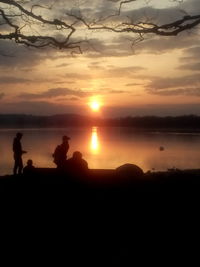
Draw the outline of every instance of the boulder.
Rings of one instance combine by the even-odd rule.
[[[132,178],[137,179],[141,178],[142,177],[144,173],[142,169],[136,165],[127,163],[127,164],[122,165],[117,168],[116,169],[117,176],[122,177],[128,179]]]

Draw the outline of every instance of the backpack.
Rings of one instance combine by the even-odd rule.
[[[60,162],[60,155],[61,147],[59,144],[55,149],[55,150],[52,156],[53,156],[54,160],[52,161],[57,164]]]

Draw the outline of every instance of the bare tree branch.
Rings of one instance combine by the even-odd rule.
[[[126,32],[127,33],[146,34],[150,33],[165,36],[173,36],[177,35],[181,32],[191,29],[200,24],[200,15],[192,16],[185,16],[180,20],[173,21],[173,22],[169,24],[157,25],[152,23],[144,22],[139,22],[135,24],[130,22],[131,23],[124,23],[124,22],[114,27],[106,26],[107,25],[99,26],[98,25],[94,26],[94,23],[90,24],[86,22],[86,20],[81,17],[75,16],[77,15],[68,14],[68,15],[73,17],[80,21],[86,26],[87,26],[89,30],[107,30],[112,31],[118,33]]]
[[[132,2],[135,2],[137,0],[126,0],[128,1],[124,1],[120,2],[119,9],[118,8],[118,13],[120,16],[122,5]]]
[[[50,46],[55,48],[75,50],[80,53],[82,52],[81,46],[82,42],[86,42],[83,35],[79,35],[79,40],[75,40],[74,35],[81,27],[85,30],[96,31],[109,31],[117,33],[128,33],[130,36],[135,34],[139,36],[135,38],[136,42],[142,41],[145,37],[146,34],[151,34],[163,36],[175,36],[184,31],[192,29],[199,25],[200,25],[200,14],[196,15],[189,15],[186,11],[182,11],[183,17],[166,24],[158,25],[153,18],[135,22],[131,17],[123,16],[123,7],[139,0],[129,0],[119,1],[119,2],[116,12],[105,17],[95,18],[91,21],[80,12],[79,15],[73,13],[73,11],[69,12],[64,12],[63,19],[65,15],[66,20],[56,18],[50,19],[49,15],[52,8],[37,4],[27,8],[32,1],[0,0],[0,28],[0,39],[9,40],[13,40],[17,43],[37,48],[46,47]],[[37,14],[38,9],[46,11],[41,15]],[[183,2],[180,0],[170,0],[179,2]],[[118,3],[118,1],[109,1]],[[73,21],[70,23],[65,21]],[[58,37],[62,35],[62,38]],[[7,27],[5,31],[5,26]]]
[[[73,25],[68,24],[65,22],[56,18],[53,20],[49,20],[39,15],[36,15],[32,10],[37,7],[44,8],[43,6],[37,5],[33,5],[30,11],[26,9],[16,1],[8,0],[1,0],[0,3],[6,4],[17,9],[21,13],[17,14],[9,14],[5,13],[3,9],[0,9],[0,16],[5,22],[13,31],[9,33],[4,34],[0,33],[0,39],[7,39],[11,40],[14,39],[16,43],[24,44],[24,45],[33,47],[38,48],[49,46],[55,47],[61,49],[63,48],[68,49],[78,49],[79,53],[81,50],[78,44],[82,42],[71,42],[71,38],[73,34],[76,30]],[[48,36],[44,34],[45,30],[42,35],[28,35],[26,30],[26,34],[20,32],[25,26],[30,25],[35,22],[40,23],[40,25],[54,26],[56,31],[63,30],[65,31],[65,36],[64,41],[60,41],[59,39],[52,35]],[[19,25],[13,23],[9,18],[14,18],[18,16],[21,20]],[[24,20],[25,25],[20,25]],[[34,20],[30,22],[30,18]]]

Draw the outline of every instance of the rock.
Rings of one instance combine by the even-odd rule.
[[[116,168],[116,172],[118,176],[123,177],[121,176],[128,178],[140,178],[142,177],[144,173],[142,169],[136,165],[127,163],[128,164],[125,164]]]

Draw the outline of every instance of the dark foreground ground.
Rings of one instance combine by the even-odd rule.
[[[200,209],[199,203],[200,191],[200,169],[190,170],[174,170],[163,172],[154,172],[142,173],[136,169],[132,170],[128,169],[116,170],[92,169],[85,173],[78,172],[70,173],[59,173],[56,169],[44,168],[36,168],[34,174],[15,176],[11,175],[0,177],[0,192],[12,195],[16,195],[17,199],[21,196],[28,197],[37,195],[38,199],[48,199],[49,202],[59,200],[62,205],[68,204],[82,206],[86,207],[94,205],[99,205],[107,211],[110,204],[113,210],[118,210],[135,209],[136,212],[141,210],[140,206],[147,210],[156,209],[162,212],[164,207],[169,207],[176,212],[187,209],[190,210],[194,208]]]
[[[2,198],[1,202],[1,222],[5,222],[9,229],[5,231],[5,227],[1,228],[1,232],[6,234],[6,242],[3,246],[9,250],[11,246],[20,251],[16,254],[12,254],[16,262],[35,263],[56,265],[79,266],[118,266],[167,265],[196,265],[200,263],[199,256],[200,222],[199,218],[200,208],[200,170],[174,170],[166,172],[145,173],[144,175],[137,175],[124,172],[119,173],[114,170],[89,170],[88,174],[62,174],[53,169],[36,169],[35,175],[5,176],[0,178],[0,189]],[[2,211],[4,205],[10,216],[5,216]],[[8,237],[11,232],[12,239]]]
[[[109,169],[91,169],[84,173],[80,172],[66,173],[59,172],[57,169],[45,168],[36,168],[33,173],[29,173],[25,175],[8,175],[0,177],[0,190],[15,188],[22,189],[26,187],[45,190],[45,188],[62,189],[73,192],[77,190],[81,193],[88,192],[95,193],[96,192],[104,194],[106,192],[110,193],[119,192],[126,192],[130,196],[140,192],[153,193],[175,193],[179,194],[184,193],[198,193],[200,184],[200,169],[188,170],[178,170],[176,169],[163,172],[152,172],[142,173],[135,171],[123,169],[120,171]]]

